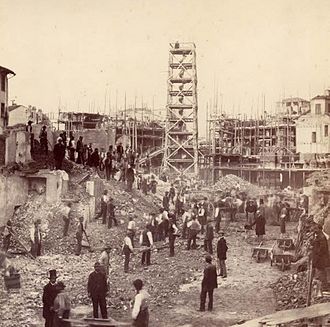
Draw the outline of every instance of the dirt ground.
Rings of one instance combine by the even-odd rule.
[[[226,234],[229,249],[227,262],[228,276],[226,280],[218,278],[219,286],[214,295],[214,311],[202,313],[197,311],[199,307],[199,296],[205,252],[201,249],[185,251],[186,242],[179,238],[176,243],[176,254],[174,258],[169,257],[168,248],[152,253],[152,265],[147,268],[140,266],[140,254],[133,255],[130,274],[123,274],[123,259],[121,255],[121,246],[127,223],[127,217],[118,217],[121,225],[109,230],[99,222],[92,222],[89,226],[89,233],[94,253],[85,249],[79,258],[73,254],[74,230],[70,230],[71,241],[58,239],[58,248],[69,247],[65,253],[53,255],[57,250],[46,243],[45,254],[33,261],[23,256],[17,256],[12,260],[19,269],[22,277],[22,287],[18,293],[5,292],[2,279],[0,283],[0,326],[7,327],[21,326],[32,327],[44,326],[41,315],[42,307],[42,288],[47,282],[46,273],[49,269],[56,268],[60,274],[60,278],[66,285],[73,304],[72,317],[91,316],[91,303],[87,296],[86,286],[89,273],[93,270],[94,263],[99,257],[102,244],[110,242],[113,246],[111,257],[110,295],[108,299],[109,315],[121,321],[130,321],[129,301],[135,296],[131,281],[137,278],[144,280],[147,289],[151,296],[150,311],[150,327],[228,326],[237,322],[254,318],[275,311],[274,297],[269,285],[277,280],[283,273],[276,267],[271,267],[269,261],[258,263],[251,257],[252,247],[258,245],[253,230],[247,240],[243,227],[245,222],[244,218],[231,224]],[[279,226],[266,226],[266,237],[263,244],[271,247],[279,233]],[[132,207],[147,199],[136,192],[128,200]],[[55,219],[50,227],[53,230],[62,228]],[[295,227],[295,223],[290,223],[288,229],[292,234]],[[143,219],[138,217],[138,227],[143,227]]]

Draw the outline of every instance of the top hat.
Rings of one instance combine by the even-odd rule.
[[[58,278],[57,272],[54,268],[53,270],[49,270],[48,275],[48,279],[55,278],[55,279]]]

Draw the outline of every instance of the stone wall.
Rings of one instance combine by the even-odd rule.
[[[28,196],[28,180],[19,176],[13,175],[8,176],[0,175],[0,227],[5,225],[8,219],[12,217],[15,207],[25,204]]]
[[[92,146],[94,150],[94,148],[98,148],[100,152],[103,148],[106,152],[107,151],[109,147],[109,145],[115,145],[115,130],[113,129],[106,130],[102,129],[85,129],[85,130],[77,132],[74,134],[75,138],[76,143],[77,142],[79,138],[79,136],[83,136],[83,143],[89,145],[87,144],[92,143]]]
[[[5,165],[7,165],[15,162],[20,163],[26,163],[31,161],[30,144],[30,138],[29,133],[21,130],[10,130],[8,135],[6,135],[5,146]]]

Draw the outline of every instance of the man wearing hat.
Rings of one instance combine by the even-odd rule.
[[[50,270],[49,273],[48,277],[49,281],[47,285],[45,287],[44,286],[42,299],[43,303],[43,316],[45,320],[45,327],[53,327],[54,312],[53,309],[54,301],[58,293],[56,280],[58,278],[56,270]]]
[[[53,152],[54,157],[55,165],[56,170],[61,170],[62,168],[62,164],[63,160],[65,157],[65,145],[63,144],[63,140],[61,137],[57,137],[57,142],[54,147]]]
[[[218,287],[217,280],[217,274],[215,265],[212,264],[212,258],[209,254],[205,258],[206,265],[203,276],[201,292],[200,297],[200,307],[199,311],[205,311],[206,297],[208,293],[209,300],[208,305],[208,311],[212,311],[213,309],[213,293],[214,289]]]
[[[39,136],[41,148],[44,150],[46,155],[48,155],[48,144],[47,133],[46,128],[48,128],[44,125],[41,130]]]
[[[93,305],[93,318],[99,318],[98,311],[98,306],[100,308],[102,319],[107,319],[108,315],[107,316],[106,297],[108,291],[108,287],[107,280],[105,275],[102,271],[101,264],[97,261],[94,266],[94,271],[89,275],[88,284],[88,293],[89,297],[91,297]]]
[[[228,277],[227,276],[226,261],[227,257],[226,255],[228,248],[226,241],[224,237],[224,232],[219,232],[219,239],[217,243],[217,257],[219,261],[220,271],[220,276],[224,278]]]

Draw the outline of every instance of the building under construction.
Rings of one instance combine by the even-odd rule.
[[[165,129],[163,125],[160,121],[147,119],[143,121],[128,116],[122,118],[117,116],[113,117],[107,115],[96,113],[68,112],[59,112],[57,122],[52,122],[58,125],[58,129],[65,130],[68,134],[72,131],[76,138],[81,135],[86,143],[90,143],[102,150],[106,151],[110,145],[114,145],[119,142],[122,142],[124,146],[129,145],[134,150],[144,155],[155,151],[163,147]]]
[[[248,119],[230,118],[224,115],[218,116],[214,115],[210,117],[208,121],[209,127],[209,150],[202,163],[204,178],[214,182],[222,175],[231,174],[237,175],[253,183],[265,186],[284,187],[290,185],[297,188],[302,187],[304,182],[311,172],[323,168],[321,167],[312,167],[301,161],[296,149],[297,142],[296,127],[296,120],[307,112],[306,107],[306,101],[304,101],[304,111],[299,114],[293,115],[291,110],[279,113],[275,116],[269,116],[258,119]]]

